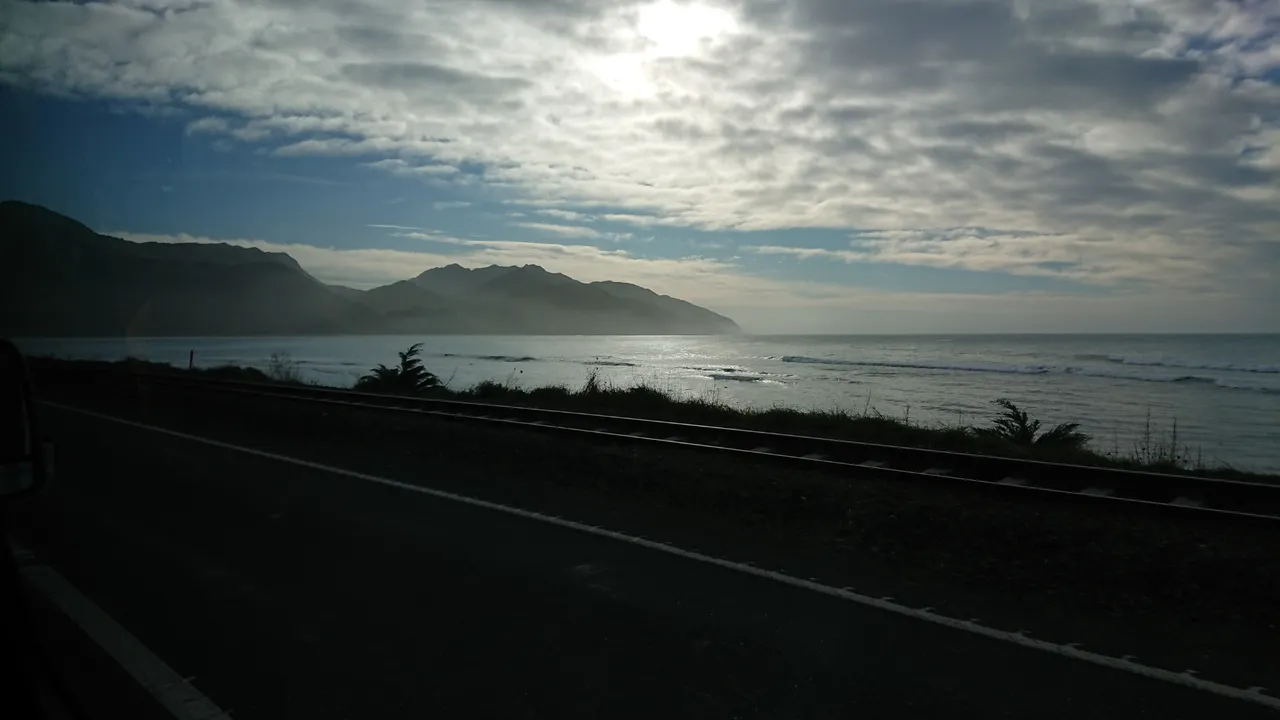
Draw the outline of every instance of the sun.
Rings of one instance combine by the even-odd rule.
[[[704,42],[710,42],[737,29],[737,25],[734,15],[725,9],[711,5],[693,2],[676,2],[672,0],[663,0],[641,7],[637,12],[636,32],[649,41],[652,55],[667,57],[679,57],[699,54]]]
[[[651,95],[655,88],[649,72],[651,62],[662,59],[695,57],[708,51],[712,44],[740,30],[735,15],[724,8],[703,2],[679,2],[675,0],[659,0],[627,14],[616,30],[616,38],[641,41],[625,52],[594,56],[585,61],[591,73],[615,91],[627,97],[636,98]]]

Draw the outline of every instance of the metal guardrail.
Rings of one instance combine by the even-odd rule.
[[[376,394],[324,387],[231,381],[158,374],[130,373],[130,377],[140,381],[206,390],[385,411],[395,411],[442,418],[521,426],[533,429],[594,435],[625,441],[669,444],[712,451],[748,454],[763,459],[801,464],[865,476],[871,475],[908,480],[976,484],[1021,493],[1049,494],[1089,502],[1121,503],[1245,519],[1280,520],[1280,485],[1039,461],[736,428],[518,406]]]

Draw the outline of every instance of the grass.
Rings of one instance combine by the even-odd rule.
[[[298,376],[297,364],[288,359],[287,355],[274,354],[273,360],[278,358],[279,366],[268,364],[268,371],[247,367],[225,365],[207,368],[179,368],[170,364],[129,357],[118,361],[84,360],[69,360],[46,357],[33,357],[28,359],[31,371],[37,378],[42,373],[56,372],[61,376],[75,376],[78,371],[85,371],[85,378],[91,377],[90,373],[106,370],[168,375],[179,374],[229,381],[246,382],[302,384]]]
[[[286,352],[273,352],[269,359],[266,374],[273,382],[289,384],[302,384],[301,372],[299,363],[293,360],[290,354]]]
[[[1270,482],[1280,481],[1274,476],[1242,471],[1226,466],[1209,466],[1202,455],[1179,443],[1176,420],[1167,437],[1152,424],[1149,412],[1143,436],[1126,452],[1101,452],[1089,444],[1092,439],[1077,423],[1063,423],[1040,433],[1040,423],[1008,399],[993,400],[998,409],[989,426],[981,427],[958,422],[954,425],[930,426],[911,421],[909,413],[900,418],[883,415],[869,405],[858,412],[840,408],[801,408],[778,405],[768,408],[738,407],[722,400],[717,394],[689,395],[645,381],[627,385],[611,383],[593,369],[579,388],[560,385],[526,388],[512,381],[485,380],[468,389],[435,388],[424,396],[711,425],[903,446],[1167,473],[1191,473],[1212,477]]]
[[[978,427],[960,422],[954,425],[930,426],[911,421],[909,413],[900,418],[883,415],[869,405],[860,412],[837,408],[799,408],[780,405],[768,408],[736,407],[714,395],[686,395],[647,381],[626,385],[611,383],[593,370],[578,388],[559,385],[525,388],[512,381],[485,380],[468,389],[455,390],[439,387],[424,395],[430,397],[633,417],[815,436],[891,445],[1013,457],[1095,466],[1277,482],[1276,477],[1205,464],[1203,456],[1179,445],[1176,422],[1170,436],[1164,438],[1148,417],[1144,435],[1128,453],[1101,452],[1088,445],[1092,438],[1075,423],[1064,423],[1040,433],[1040,424],[1009,399],[993,400],[998,409],[989,427]]]
[[[801,408],[778,405],[767,408],[733,406],[714,392],[696,396],[646,381],[624,386],[611,382],[592,369],[581,386],[575,388],[562,385],[523,387],[514,373],[503,381],[485,380],[469,388],[454,389],[423,368],[416,345],[401,353],[398,366],[379,366],[359,380],[353,388],[361,391],[512,405],[730,427],[901,446],[1168,473],[1190,473],[1211,477],[1274,483],[1280,481],[1276,476],[1242,471],[1224,465],[1208,466],[1201,454],[1180,443],[1176,420],[1166,434],[1153,425],[1149,412],[1143,433],[1130,449],[1097,450],[1077,423],[1065,423],[1042,432],[1040,423],[1008,399],[995,399],[996,413],[986,427],[963,423],[929,426],[912,421],[908,411],[900,418],[883,415],[868,403],[860,412],[841,408]],[[50,362],[118,366],[149,373],[189,373],[203,377],[252,382],[301,382],[297,367],[287,355],[273,354],[267,371],[233,366],[189,370],[133,358],[111,363],[100,361],[54,361],[48,358],[34,358],[33,371]]]

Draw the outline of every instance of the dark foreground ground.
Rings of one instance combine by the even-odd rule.
[[[620,542],[50,408],[47,429],[58,443],[59,482],[49,496],[19,509],[14,517],[24,541],[235,717],[583,716],[816,717],[848,714],[995,717],[1249,717],[1255,706],[978,637]],[[562,516],[796,574],[997,627],[1180,670],[1243,688],[1280,676],[1276,622],[1275,529],[1184,526],[1176,533],[1165,518],[1098,511],[1082,521],[1079,510],[945,490],[843,481],[696,454],[589,445],[563,438],[298,405],[130,386],[70,387],[54,383],[41,389],[47,398],[221,440]]]

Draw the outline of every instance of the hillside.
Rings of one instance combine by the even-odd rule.
[[[288,255],[223,244],[169,243],[135,243],[97,233],[75,220],[38,206],[10,201],[0,204],[0,333],[11,336],[214,335],[406,333],[558,334],[714,334],[739,332],[732,320],[695,305],[624,283],[583,283],[534,265],[469,269],[454,265],[429,270],[411,279],[364,291],[322,284]]]
[[[493,266],[471,270],[455,265],[427,270],[413,280],[416,285],[467,309],[468,331],[481,333],[592,334],[722,334],[740,332],[738,327],[731,319],[689,303],[671,304],[654,300],[664,297],[651,293],[653,299],[628,296],[596,283],[586,284],[561,274],[549,272],[535,264],[516,267]]]
[[[4,238],[0,246],[0,332],[13,336],[44,336],[324,334],[344,331],[379,320],[378,314],[366,306],[339,297],[301,269],[289,255],[219,244],[136,243],[97,234],[82,224],[37,206],[8,202],[0,203],[0,229]]]

